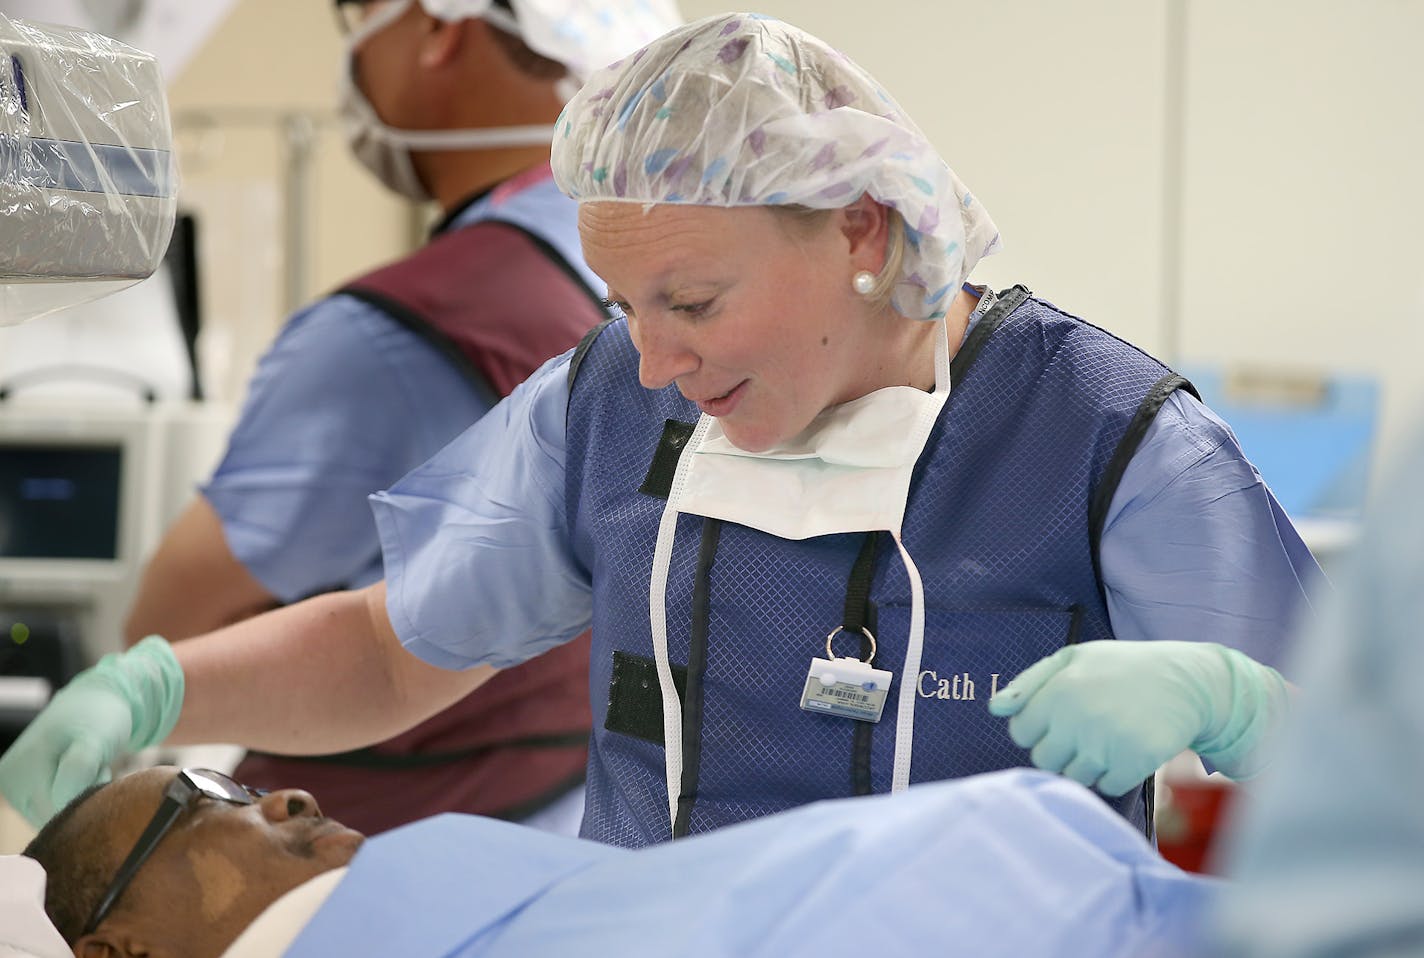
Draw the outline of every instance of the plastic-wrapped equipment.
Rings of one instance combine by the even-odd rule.
[[[27,22],[0,15],[0,325],[12,324],[113,292],[149,276],[161,262],[173,230],[178,182],[169,114],[161,69],[152,56],[104,36],[79,29]]]

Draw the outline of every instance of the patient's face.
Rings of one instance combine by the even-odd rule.
[[[201,798],[177,820],[95,933],[77,944],[77,954],[218,955],[271,901],[316,875],[348,863],[363,840],[360,834],[320,815],[315,799],[299,789],[274,792],[245,807]],[[108,875],[114,873],[148,823],[177,769],[156,768],[134,773],[97,792],[80,811],[107,834]]]

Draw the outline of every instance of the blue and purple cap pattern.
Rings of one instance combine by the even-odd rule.
[[[916,126],[866,71],[820,40],[781,21],[755,14],[722,14],[679,27],[627,57],[594,72],[558,120],[551,156],[555,178],[562,191],[580,201],[620,201],[729,207],[791,205],[830,209],[845,206],[865,194],[899,212],[906,227],[906,257],[891,302],[902,315],[938,320],[977,261],[1000,248],[995,224]]]

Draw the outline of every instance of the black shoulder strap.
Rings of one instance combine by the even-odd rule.
[[[951,362],[950,373],[952,387],[956,387],[960,384],[982,349],[994,332],[1032,293],[1023,285],[1016,285],[999,296],[987,312],[978,322]],[[950,400],[954,397],[952,388]]]
[[[587,332],[576,347],[570,361],[568,376],[568,390],[571,397],[578,371],[587,353],[603,330],[616,320],[613,317],[602,321]]]
[[[444,356],[463,377],[487,408],[492,408],[501,398],[474,363],[448,338],[440,332],[422,316],[404,304],[383,294],[367,289],[351,286],[339,289],[337,293],[353,297],[382,312],[399,325],[415,334]]]
[[[1199,395],[1188,379],[1170,371],[1154,384],[1139,405],[1099,482],[1089,512],[1091,552],[1095,575],[1101,592],[1102,585],[1099,550],[1101,536],[1111,502],[1126,469],[1142,442],[1148,429],[1168,397],[1178,389],[1184,389],[1199,399]]]

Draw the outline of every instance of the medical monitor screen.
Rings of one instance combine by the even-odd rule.
[[[0,559],[88,559],[111,560],[117,558],[122,450],[117,446],[68,446],[13,444],[0,444]]]

